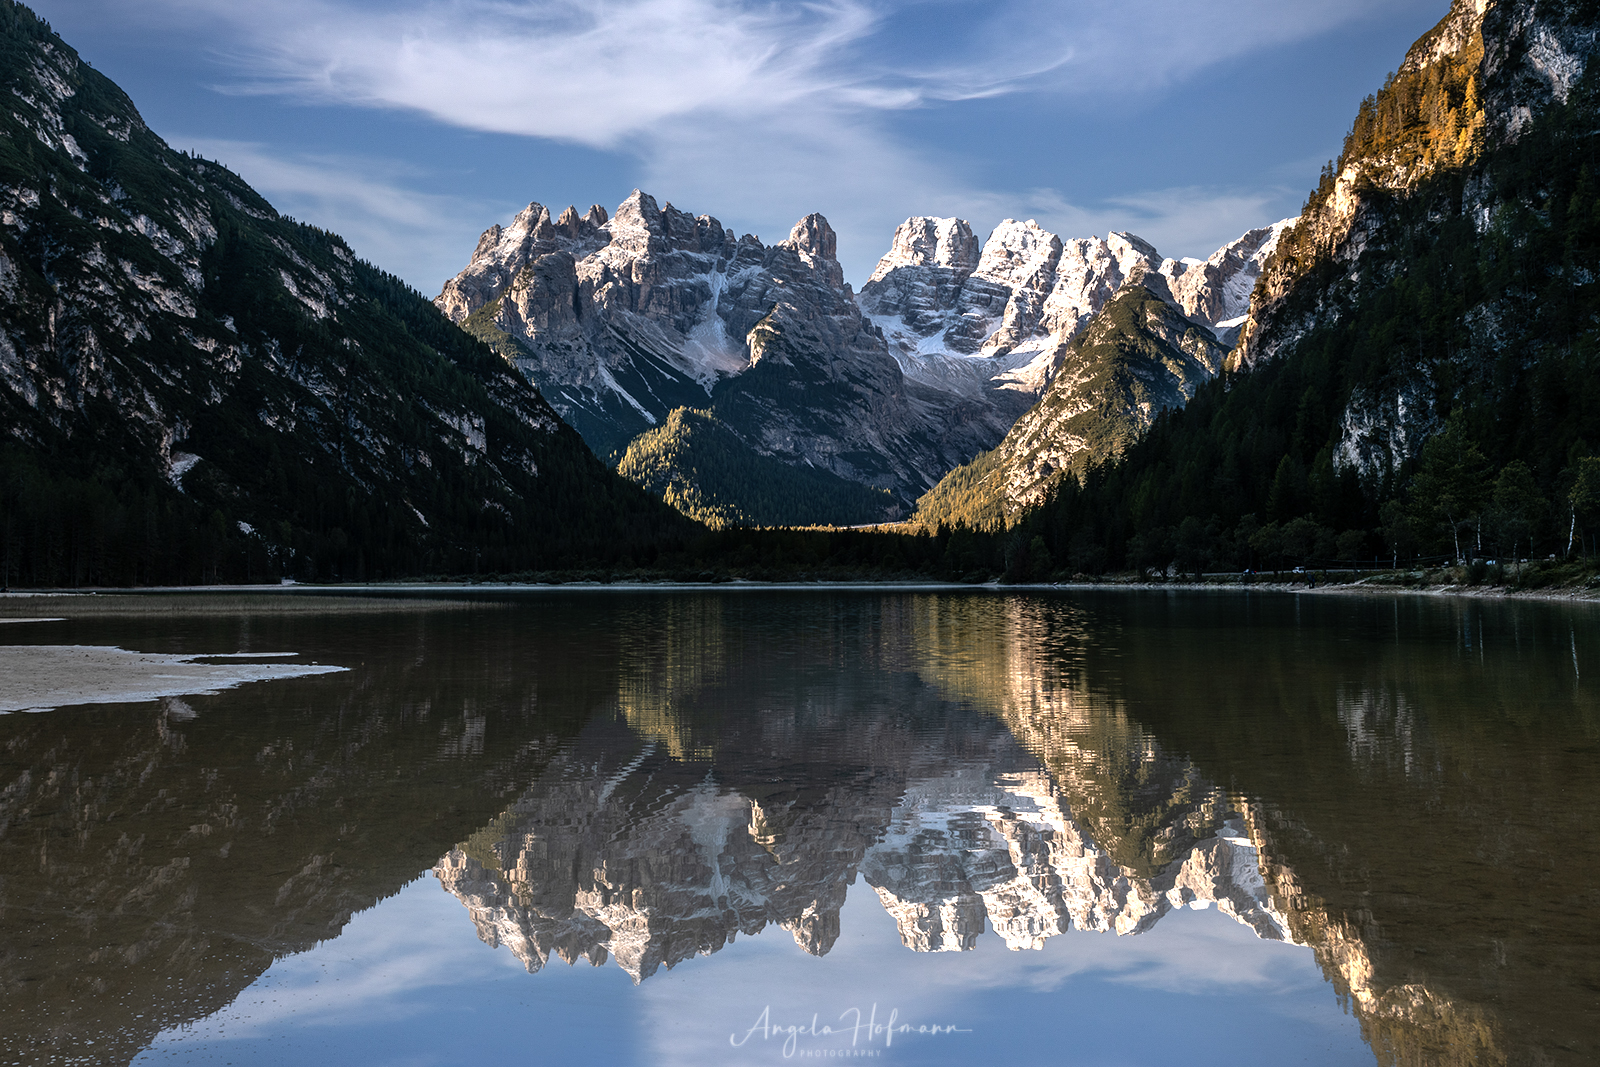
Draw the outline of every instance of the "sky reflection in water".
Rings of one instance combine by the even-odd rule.
[[[227,1009],[183,1029],[163,1033],[135,1063],[230,1061],[236,1065],[299,1062],[438,1065],[475,1061],[686,1065],[801,1062],[810,1051],[851,1048],[850,1025],[898,1012],[898,1023],[954,1025],[966,1033],[871,1039],[863,1026],[856,1047],[881,1051],[880,1062],[958,1065],[1019,1056],[1066,1064],[1260,1063],[1365,1064],[1372,1060],[1354,1019],[1340,1010],[1307,948],[1266,941],[1214,910],[1177,912],[1134,939],[1074,931],[1051,939],[1039,952],[1010,952],[990,933],[970,952],[917,954],[901,946],[893,921],[868,886],[856,882],[843,909],[843,935],[825,959],[807,955],[781,930],[771,930],[658,974],[637,986],[616,966],[559,965],[530,976],[506,949],[493,950],[475,938],[459,904],[428,875],[354,920],[337,940],[278,962]],[[843,1035],[795,1038],[789,1058],[780,1024],[813,1025],[832,1025]],[[753,1030],[765,1013],[773,1031]]]
[[[783,1063],[787,1035],[750,1028],[872,1019],[959,1032],[857,1036],[855,1046],[913,1065],[1037,1059],[1060,1063],[1585,1064],[1600,1052],[1600,899],[1592,776],[1600,719],[1582,678],[1600,676],[1595,609],[1581,606],[1278,596],[744,593],[559,593],[446,600],[100,599],[67,623],[6,628],[16,643],[113,646],[177,654],[296,650],[349,671],[139,705],[67,708],[0,721],[0,1033],[51,1062]],[[845,1048],[847,1037],[795,1034],[791,1061]]]

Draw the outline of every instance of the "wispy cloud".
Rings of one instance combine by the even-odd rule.
[[[557,138],[609,149],[674,117],[711,113],[727,118],[751,118],[810,99],[828,98],[864,107],[901,106],[909,100],[892,86],[876,85],[836,61],[872,30],[878,18],[869,7],[849,0],[790,6],[745,4],[732,0],[442,0],[378,12],[331,0],[291,0],[268,9],[249,5],[212,6],[213,14],[237,26],[254,46],[236,51],[234,61],[252,76],[230,86],[235,91],[288,93],[311,99],[415,110],[447,123],[476,130]]]
[[[913,136],[899,117],[972,99],[1015,96],[1039,117],[1035,138],[1058,137],[1071,116],[1139,100],[1157,125],[1162,93],[1220,62],[1305,39],[1396,4],[1436,7],[1440,0],[1329,0],[1287,5],[1278,0],[1133,0],[1113,5],[1064,0],[829,0],[792,4],[739,0],[294,0],[256,6],[228,0],[151,0],[150,7],[203,27],[230,72],[215,86],[225,92],[278,95],[299,101],[421,114],[450,127],[581,145],[633,161],[637,184],[662,198],[774,241],[803,213],[820,209],[835,223],[849,277],[864,278],[898,221],[911,214],[962,215],[982,229],[1006,217],[1030,217],[1068,236],[1131,228],[1173,255],[1201,255],[1283,210],[1285,175],[1258,175],[1237,189],[1161,180],[1170,169],[1157,166],[1144,186],[1088,198],[1055,173],[1024,172],[980,181],[962,177],[930,150],[925,122]],[[231,159],[246,177],[289,211],[345,231],[369,255],[411,278],[448,276],[477,231],[515,207],[407,193],[407,180],[368,161],[272,156],[266,149],[233,146]],[[971,143],[968,153],[1005,154],[1005,143]],[[1226,89],[1210,89],[1227,106]]]
[[[1306,37],[1380,9],[1392,0],[1326,0],[1317,4],[1285,4],[1278,0],[1132,0],[1118,5],[1029,0],[980,3],[952,0],[833,0],[783,5],[745,0],[426,0],[376,7],[350,0],[283,0],[272,5],[241,5],[228,0],[164,0],[168,4],[231,24],[241,31],[231,57],[248,75],[230,86],[234,91],[283,92],[321,100],[414,110],[469,129],[567,139],[608,149],[676,117],[752,120],[797,110],[866,113],[1028,90],[1085,100],[1151,91],[1221,60]]]

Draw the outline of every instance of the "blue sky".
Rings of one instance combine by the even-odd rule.
[[[480,231],[535,200],[553,207],[618,204],[634,187],[773,243],[808,211],[823,211],[838,231],[847,278],[859,286],[887,247],[895,225],[910,214],[961,215],[983,235],[1003,218],[1031,218],[1068,238],[1130,229],[1172,256],[1204,256],[1245,229],[1297,213],[1322,164],[1336,153],[1358,103],[1448,9],[1447,0],[827,0],[805,3],[722,0],[336,0],[34,0],[33,5],[92,65],[121,84],[163,138],[231,166],[286,213],[344,234],[358,252],[432,295],[465,263]]]

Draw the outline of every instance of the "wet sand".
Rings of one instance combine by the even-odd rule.
[[[66,705],[141,702],[167,697],[208,694],[250,682],[311,676],[348,670],[340,666],[299,663],[273,663],[253,662],[265,657],[288,658],[296,653],[258,653],[230,656],[208,655],[170,655],[134,652],[115,647],[64,645],[0,645],[0,713],[48,710]]]

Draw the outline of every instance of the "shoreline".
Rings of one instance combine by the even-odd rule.
[[[1329,596],[1403,596],[1572,603],[1600,603],[1600,588],[1564,586],[1525,590],[1496,586],[1437,583],[1409,586],[1360,580],[1352,582],[1326,582],[1311,586],[1304,582],[1262,581],[1150,581],[1120,580],[1031,583],[908,581],[764,581],[731,578],[720,582],[627,581],[513,582],[410,582],[316,585],[229,585],[53,590],[8,590],[0,593],[0,612],[7,602],[21,604],[41,600],[101,602],[159,596],[196,597],[226,595],[263,598],[326,597],[333,600],[362,598],[385,599],[396,594],[450,594],[596,592],[803,592],[838,591],[913,593],[986,592],[1169,592],[1266,593]],[[7,618],[0,614],[0,624],[66,621],[58,618]]]

